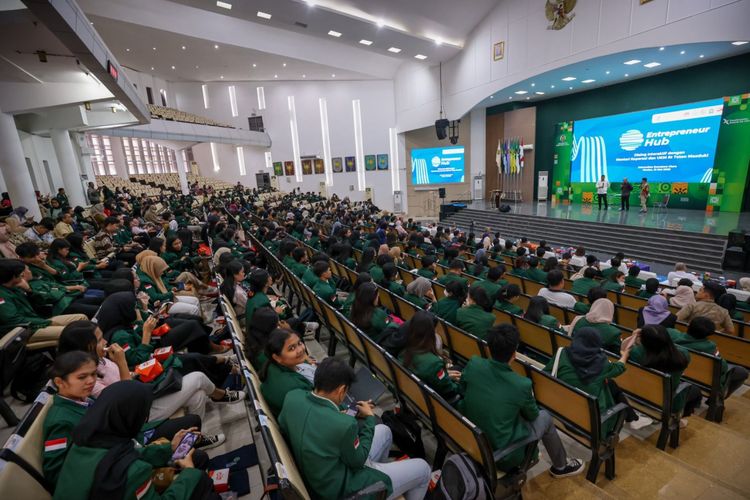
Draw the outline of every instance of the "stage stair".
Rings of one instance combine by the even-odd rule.
[[[620,250],[629,257],[645,262],[657,262],[672,265],[676,262],[685,262],[690,269],[722,274],[721,264],[727,240],[727,236],[671,230],[666,228],[646,228],[597,222],[570,220],[465,208],[449,216],[440,224],[455,225],[464,230],[469,230],[473,221],[475,234],[479,237],[487,226],[500,233],[503,238],[510,237],[516,239],[524,236],[533,241],[544,239],[553,246],[583,246],[590,252],[613,255]]]

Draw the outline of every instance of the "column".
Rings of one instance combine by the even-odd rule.
[[[87,145],[85,138],[84,133],[80,132],[73,132],[72,137],[77,141],[74,143],[74,152],[78,155],[80,155],[80,163],[82,168],[83,174],[85,174],[87,178],[85,181],[86,185],[90,182],[94,182],[96,185],[96,179],[91,157],[92,155],[92,150]],[[81,143],[85,146],[78,147]],[[88,199],[86,196],[85,198],[88,203]],[[104,149],[102,144],[102,150]]]
[[[185,159],[183,155],[183,150],[175,150],[175,156],[177,164],[177,167],[181,190],[184,196],[189,193],[189,188],[187,179],[187,175],[185,171],[186,165]]]
[[[472,195],[472,199],[480,199],[484,198],[485,185],[487,181],[486,174],[487,153],[486,148],[486,108],[476,108],[470,112],[470,175],[468,179],[470,186]],[[480,193],[476,196],[474,181],[475,176],[483,176],[483,180]]]
[[[110,143],[112,150],[112,154],[117,176],[129,181],[127,161],[123,147],[122,137],[110,136]]]
[[[14,207],[24,206],[29,210],[27,215],[39,221],[41,217],[30,174],[27,168],[23,151],[14,119],[12,115],[0,112],[0,163],[6,188]]]
[[[53,146],[58,160],[65,189],[72,207],[88,205],[83,188],[80,171],[69,133],[67,130],[54,129],[50,131]]]

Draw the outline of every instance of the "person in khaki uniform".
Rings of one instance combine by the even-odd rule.
[[[515,326],[508,324],[494,326],[489,332],[487,338],[492,358],[486,359],[475,356],[468,362],[461,375],[460,387],[464,398],[459,404],[459,410],[487,435],[493,450],[500,450],[520,441],[530,442],[542,440],[553,464],[550,472],[553,477],[565,477],[582,473],[586,463],[577,459],[569,459],[549,413],[539,409],[533,394],[531,380],[514,372],[508,364],[514,359],[519,342],[519,333]],[[497,463],[500,470],[507,471],[519,465],[523,458],[524,448],[520,448]]]
[[[5,332],[9,331],[16,326],[26,326],[34,331],[28,342],[30,348],[55,345],[64,327],[74,321],[88,319],[84,314],[73,314],[59,315],[46,319],[38,315],[31,305],[28,296],[32,294],[32,290],[28,282],[31,278],[31,273],[27,266],[19,260],[13,259],[2,259],[0,263],[0,331]]]
[[[361,421],[359,425],[355,417],[341,411],[340,407],[355,377],[353,370],[344,362],[335,358],[326,358],[317,367],[313,391],[295,390],[287,394],[278,422],[292,450],[297,465],[313,499],[330,499],[343,498],[378,483],[387,490],[388,497],[393,499],[403,494],[407,500],[421,500],[425,496],[430,476],[430,467],[423,459],[412,459],[385,463],[392,441],[391,433],[387,426],[376,424],[371,402],[359,401],[356,405],[356,415]]]
[[[720,286],[712,282],[706,281],[703,286],[695,295],[696,302],[687,304],[678,311],[677,316],[678,321],[689,322],[695,317],[702,316],[710,318],[714,323],[717,331],[730,334],[734,334],[734,324],[727,310],[714,302],[722,294],[722,290]]]

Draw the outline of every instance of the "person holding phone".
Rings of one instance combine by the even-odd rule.
[[[110,386],[102,392],[95,405],[88,410],[72,433],[72,446],[65,460],[53,498],[69,500],[85,500],[91,498],[137,498],[141,500],[150,500],[165,497],[176,499],[218,499],[211,480],[203,471],[194,468],[192,448],[183,458],[174,460],[174,465],[180,468],[180,472],[165,491],[159,494],[152,483],[152,477],[155,468],[167,466],[171,462],[174,453],[189,430],[182,430],[175,435],[171,443],[165,440],[145,446],[136,447],[135,439],[148,417],[152,400],[151,389],[135,381],[121,381]]]

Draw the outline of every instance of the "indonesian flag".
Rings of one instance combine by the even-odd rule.
[[[442,380],[444,378],[446,374],[444,369],[441,369],[437,374],[437,376],[438,380]]]
[[[524,158],[523,143],[523,139],[520,140],[519,151],[519,171],[523,170],[524,164]]]
[[[138,500],[145,496],[152,484],[152,482],[150,478],[148,481],[147,481],[137,489],[135,493]]]
[[[66,449],[67,445],[67,438],[61,438],[45,441],[44,445],[44,449],[45,453],[50,452]]]
[[[355,449],[359,449],[358,448],[360,444],[360,441],[358,437],[357,437],[354,442],[353,445]]]

